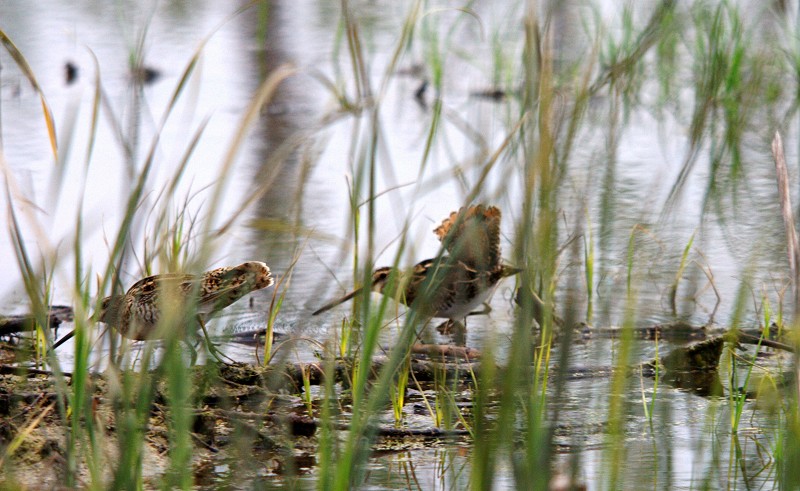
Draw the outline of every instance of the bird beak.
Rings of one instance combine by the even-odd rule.
[[[73,329],[73,330],[64,336],[60,338],[57,342],[55,342],[48,352],[48,353],[52,352],[58,348],[60,346],[73,337],[74,337],[75,333],[75,329]]]
[[[314,316],[329,310],[338,305],[346,301],[351,299],[360,293],[364,288],[359,288],[338,299],[335,300],[323,306],[311,314]]]
[[[49,352],[51,352],[55,350],[63,344],[70,339],[74,337],[76,330],[74,329],[56,341],[50,349]],[[100,318],[102,317],[103,309],[98,309],[92,314],[91,318],[96,322],[100,322]]]
[[[502,265],[502,277],[506,277],[515,275],[522,272],[523,270],[524,269],[509,266],[507,265]]]

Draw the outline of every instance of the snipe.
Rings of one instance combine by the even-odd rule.
[[[437,258],[425,260],[417,264],[409,271],[391,267],[378,268],[373,272],[369,288],[373,291],[387,295],[414,309],[423,316],[446,318],[452,321],[461,321],[488,298],[493,289],[502,278],[516,274],[521,270],[501,264],[499,236],[501,213],[497,207],[477,205],[462,208],[445,219],[434,231],[449,254]],[[311,315],[317,315],[358,295],[364,288],[360,288],[323,306]]]
[[[205,328],[205,318],[211,314],[227,307],[249,293],[273,285],[273,279],[266,263],[256,261],[248,261],[237,266],[217,268],[199,275],[183,274],[162,274],[147,277],[137,282],[123,295],[114,295],[104,298],[100,309],[96,314],[96,320],[115,327],[124,337],[136,340],[155,339],[162,338],[168,333],[160,331],[160,322],[163,316],[161,310],[166,304],[178,309],[194,308],[197,320],[205,335],[211,354],[220,360],[209,338]],[[52,349],[56,348],[74,335],[74,330],[55,343]]]

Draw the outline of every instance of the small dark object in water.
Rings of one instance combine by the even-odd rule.
[[[487,89],[479,91],[475,91],[470,94],[474,97],[489,99],[498,102],[503,100],[508,96],[508,91],[500,88],[495,88],[491,89]]]
[[[254,330],[250,329],[244,331],[235,331],[230,334],[230,341],[246,345],[263,345],[265,336],[267,331],[266,327]],[[273,331],[273,342],[277,342],[285,340],[289,337],[286,333]]]
[[[425,72],[425,66],[421,63],[416,63],[407,67],[399,69],[395,71],[395,75],[401,76],[405,76],[416,77],[418,78],[423,76]]]
[[[705,397],[722,395],[724,390],[719,379],[718,367],[723,348],[727,340],[725,336],[718,336],[711,339],[699,342],[686,347],[677,347],[665,356],[655,359],[643,364],[642,368],[652,376],[655,372],[657,365],[663,368],[666,372],[661,375],[664,382],[679,389],[688,390],[697,395]]]
[[[428,81],[424,79],[420,85],[414,93],[414,96],[418,103],[424,107],[426,105],[424,97],[426,91],[428,86]]]
[[[666,384],[674,388],[689,392],[701,397],[720,397],[724,395],[725,391],[717,371],[671,371],[662,375],[661,381]]]
[[[131,75],[134,81],[139,83],[148,84],[155,82],[161,76],[161,72],[157,69],[151,67],[143,66],[136,66],[131,71]]]
[[[307,416],[298,415],[290,412],[287,416],[289,420],[291,433],[294,436],[312,437],[316,432],[317,428],[317,423],[314,419]]]
[[[70,61],[67,61],[64,66],[65,72],[65,79],[67,85],[71,85],[77,80],[79,71],[77,65],[76,65]]]

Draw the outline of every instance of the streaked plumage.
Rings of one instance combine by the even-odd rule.
[[[161,317],[161,309],[166,301],[177,309],[186,308],[191,305],[189,301],[196,301],[196,312],[202,325],[205,316],[225,308],[249,293],[273,285],[273,279],[266,263],[256,261],[249,261],[233,267],[222,267],[204,273],[200,276],[187,274],[163,274],[146,277],[132,285],[124,295],[113,295],[103,299],[101,308],[97,314],[97,320],[114,327],[125,337],[136,340],[152,339],[164,336],[156,331]],[[74,335],[74,331],[61,338],[54,346],[54,350]]]
[[[433,231],[437,236],[449,254],[468,266],[483,271],[489,271],[499,267],[501,259],[500,254],[500,228],[501,212],[497,207],[491,206],[476,205],[469,207],[463,207],[457,212],[453,212]]]
[[[201,276],[186,274],[164,274],[147,277],[137,282],[122,296],[112,296],[104,298],[99,317],[100,321],[113,326],[124,336],[131,339],[140,340],[152,338],[160,319],[162,302],[166,300],[173,303],[178,307],[187,306],[192,295],[197,297],[196,311],[198,315],[205,315],[221,310],[234,303],[245,295],[274,284],[269,268],[263,262],[251,261],[232,267],[223,267],[206,272]],[[168,298],[162,300],[162,296],[167,294]]]
[[[372,275],[370,289],[381,294],[392,296],[395,300],[415,309],[423,316],[445,318],[459,322],[486,300],[500,279],[517,273],[521,270],[500,264],[499,235],[500,209],[478,205],[455,211],[434,230],[450,255],[423,261],[406,271],[391,267],[377,268]],[[312,314],[317,315],[356,296],[363,287],[325,305]]]

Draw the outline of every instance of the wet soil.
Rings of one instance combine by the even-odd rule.
[[[319,391],[311,397],[303,399],[304,382],[315,387],[323,381],[323,364],[284,364],[280,369],[243,364],[195,367],[191,433],[193,471],[196,482],[210,482],[217,478],[217,471],[240,454],[243,442],[260,464],[259,476],[303,473],[316,465]],[[67,393],[71,396],[71,374],[57,376],[47,371],[9,366],[25,351],[18,345],[0,343],[0,359],[6,363],[0,371],[0,448],[7,449],[1,466],[14,472],[0,477],[0,488],[5,483],[34,488],[53,488],[64,483],[70,458],[68,451],[71,423]],[[135,401],[121,401],[121,378],[142,375],[132,372],[124,374],[110,371],[89,376],[91,413],[95,421],[94,429],[102,428],[104,434],[94,439],[102,444],[102,454],[115,463],[120,443],[118,416],[132,414]],[[169,471],[171,442],[169,400],[164,380],[159,380],[153,389],[153,402],[148,416],[141,448],[142,479],[154,485]],[[375,429],[378,439],[372,447],[375,452],[406,450],[466,438],[468,432],[460,427],[447,432],[423,422],[431,418],[411,418],[415,424],[396,427],[390,423]],[[433,379],[434,362],[419,359],[411,365],[421,382]],[[349,405],[346,395],[337,399],[340,416],[333,431],[348,431]],[[337,387],[346,386],[347,362],[338,361],[332,366]],[[90,468],[83,463],[77,467],[78,484],[91,481]],[[79,440],[74,447],[80,462],[86,461]],[[384,360],[378,360],[372,368],[377,371]],[[130,404],[127,411],[120,411],[120,404]],[[444,372],[457,370],[450,366]]]
[[[241,456],[243,443],[258,464],[258,476],[301,474],[315,468],[322,390],[318,388],[327,373],[334,375],[338,416],[331,430],[349,431],[351,405],[346,391],[353,364],[345,359],[326,362],[261,367],[244,363],[193,367],[193,378],[191,443],[193,473],[197,483],[214,483],[220,471]],[[24,339],[18,343],[0,343],[0,448],[5,449],[0,466],[14,471],[0,477],[0,486],[9,483],[35,488],[60,486],[64,481],[70,460],[86,462],[80,439],[70,447],[79,455],[76,459],[67,454],[75,422],[70,421],[71,374],[55,375],[48,371],[14,366],[25,362],[21,358],[30,356],[30,343]],[[479,351],[418,346],[409,365],[417,385],[407,390],[403,425],[395,426],[389,407],[374,430],[378,437],[372,447],[373,452],[391,452],[458,442],[469,443],[469,432],[457,420],[448,431],[435,426],[425,408],[426,397],[435,397],[434,380],[444,377],[463,389],[454,399],[468,414],[471,405],[469,383],[480,371]],[[664,382],[706,396],[723,394],[716,368],[725,342],[734,341],[729,337],[717,336],[673,351],[636,367],[645,376],[658,370]],[[102,429],[103,435],[95,437],[108,461],[115,463],[120,444],[118,417],[131,414],[131,407],[120,411],[120,405],[136,403],[123,400],[122,379],[144,374],[109,370],[88,376],[90,413],[95,420],[94,429]],[[141,441],[142,479],[156,485],[169,470],[171,445],[170,402],[163,377],[151,377],[146,380],[158,380],[152,388],[152,401]],[[611,376],[611,369],[579,369],[570,371],[568,379]],[[84,463],[76,467],[78,482],[92,482],[91,469]],[[378,357],[371,368],[376,374],[387,360]],[[739,342],[764,343],[757,337],[751,339],[744,334]]]

